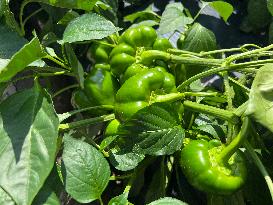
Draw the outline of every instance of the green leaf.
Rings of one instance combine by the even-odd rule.
[[[29,205],[42,186],[50,172],[54,164],[59,122],[51,101],[48,95],[35,86],[34,88],[17,93],[9,97],[0,104],[0,162],[1,166],[0,185],[14,200],[17,204],[24,205]]]
[[[139,111],[129,120],[124,123],[120,126],[119,132],[127,142],[129,146],[129,144],[134,147],[132,150],[138,153],[153,155],[166,155],[171,154],[180,149],[182,145],[182,141],[184,137],[184,129],[180,125],[179,117],[175,106],[171,104],[161,103],[155,103],[150,106],[144,108]]]
[[[99,199],[102,193],[106,187],[109,181],[110,177],[110,168],[108,162],[98,150],[92,146],[80,140],[73,139],[72,137],[66,134],[64,138],[63,163],[62,168],[62,172],[64,177],[65,189],[74,199],[81,203],[88,203],[93,201]]]
[[[76,18],[69,23],[64,32],[63,37],[64,42],[73,42],[89,40],[96,39],[101,39],[110,35],[122,29],[119,28],[114,26],[112,22],[109,21],[103,17],[97,14],[93,13],[87,13],[89,14],[84,14],[77,18]]]
[[[7,193],[0,187],[0,204],[7,205],[15,205],[15,203]]]
[[[95,4],[98,0],[71,0],[67,1],[55,0],[33,0],[30,2],[38,2],[48,4],[52,6],[64,8],[75,9],[80,9],[88,11],[91,11],[93,8]]]
[[[273,0],[267,0],[267,7],[269,11],[271,14],[272,16],[273,14]]]
[[[51,188],[46,185],[44,185],[40,191],[35,198],[35,199],[32,204],[33,205],[60,205],[60,203],[59,199],[56,194]]]
[[[81,88],[84,88],[84,72],[83,68],[81,64],[77,58],[77,57],[71,45],[67,43],[63,46],[65,46],[65,49],[68,61],[74,73],[77,78],[78,81]]]
[[[109,158],[110,162],[117,170],[126,171],[134,169],[144,158],[145,157],[144,155],[134,151],[127,145],[123,143],[116,143],[116,146],[110,150],[109,155],[110,155]]]
[[[128,195],[128,193],[124,193],[120,195],[113,198],[109,201],[108,205],[128,205],[128,199],[127,201]]]
[[[34,37],[30,42],[23,47],[16,53],[14,54],[8,64],[0,67],[0,82],[4,82],[9,80],[13,77],[19,72],[21,71],[30,64],[35,61],[47,55],[44,51],[39,42],[38,37]]]
[[[189,17],[186,16],[183,12],[184,8],[182,4],[180,3],[171,3],[167,5],[166,8],[163,13],[161,19],[158,31],[160,35],[161,34],[165,34],[170,32],[174,32],[175,30],[179,30],[184,28],[187,24],[191,24],[193,21],[193,19]]]
[[[152,4],[149,6],[144,10],[136,12],[132,14],[128,15],[124,17],[124,21],[128,21],[132,23],[138,19],[142,20],[140,21],[147,20],[154,20],[158,22],[159,22],[160,18],[159,15],[154,12],[153,12],[152,8]]]
[[[214,9],[214,10],[218,12],[220,16],[225,20],[223,21],[227,22],[228,19],[232,13],[234,9],[232,5],[226,2],[222,1],[212,1],[214,2],[209,2],[208,5]]]
[[[195,120],[195,125],[196,125],[195,129],[200,130],[209,134],[213,136],[214,138],[221,139],[221,137],[225,136],[227,132],[227,126],[226,122],[218,120],[217,119],[210,116],[209,118],[208,116],[203,114],[199,114]]]
[[[267,26],[271,21],[271,17],[272,17],[268,9],[267,2],[266,0],[249,0],[248,3],[247,8],[247,12],[248,14],[244,19],[241,26],[241,29],[247,32],[252,31],[256,31],[261,29]]]
[[[145,202],[148,203],[165,196],[166,195],[166,191],[167,183],[168,179],[165,167],[166,165],[164,160],[162,158],[161,160],[153,173],[151,183],[148,185],[148,189],[145,198]]]
[[[78,13],[72,10],[69,10],[63,17],[63,18],[59,20],[57,24],[64,25],[68,25],[69,22],[76,18],[80,16]]]
[[[209,51],[217,49],[217,45],[216,38],[213,32],[204,27],[200,24],[198,23],[196,23],[187,31],[185,39],[183,43],[182,49],[185,50],[191,51],[192,52],[196,52],[198,53],[202,51]]]
[[[13,13],[10,11],[9,4],[9,0],[1,0],[0,6],[1,4],[0,13],[1,11],[0,18],[2,14],[3,16],[4,14],[4,19],[3,19],[7,26],[22,36],[23,36],[23,34],[20,27],[19,26],[15,18]],[[2,23],[1,21],[0,23]]]
[[[273,77],[273,64],[266,64],[259,69],[254,79],[249,96],[248,106],[246,112],[247,115],[249,115],[253,116],[256,121],[260,123],[271,131],[273,132]]]
[[[171,205],[169,204],[174,205],[188,205],[188,204],[179,200],[169,197],[165,197],[150,203],[147,205]]]
[[[138,23],[133,24],[128,28],[135,28],[133,27],[143,26],[141,25],[146,26],[152,27],[158,25],[160,24],[156,21],[152,20],[146,20],[142,21]]]
[[[22,37],[17,33],[8,28],[6,25],[2,24],[0,24],[0,58],[7,59],[11,58],[14,53],[15,53],[27,43],[27,40]]]

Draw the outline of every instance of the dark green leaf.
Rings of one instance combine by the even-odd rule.
[[[60,203],[59,199],[56,194],[51,188],[46,185],[44,185],[35,198],[35,199],[32,204],[33,205],[60,205]]]
[[[150,203],[147,205],[187,205],[187,203],[181,201],[170,197],[167,197],[160,199]]]
[[[84,14],[77,18],[76,18],[69,23],[64,32],[63,37],[64,42],[73,42],[89,40],[96,39],[101,39],[110,35],[122,29],[119,28],[114,26],[112,22],[97,14],[93,13],[87,13],[89,14]]]
[[[269,11],[271,14],[272,16],[273,14],[273,0],[267,0],[267,7]]]
[[[88,11],[92,10],[93,7],[98,0],[71,0],[67,1],[55,0],[33,0],[30,2],[38,2],[48,4],[52,6],[60,7],[65,8],[76,9],[80,9]]]
[[[255,120],[273,132],[273,77],[273,64],[266,64],[266,65],[260,68],[257,73],[254,79],[249,96],[248,106],[246,112],[249,115],[253,116]]]
[[[19,72],[21,71],[30,64],[37,60],[38,60],[47,55],[44,51],[39,42],[38,37],[35,37],[27,44],[23,47],[16,53],[14,54],[8,64],[4,66],[1,65],[0,70],[0,82],[4,82],[9,80],[13,77]]]
[[[59,124],[58,119],[48,95],[35,86],[34,88],[17,93],[9,97],[0,104],[0,161],[1,167],[0,186],[4,188],[14,200],[17,204],[26,205],[30,204],[46,179],[52,168],[54,163],[58,133],[58,128]]]
[[[71,45],[67,43],[63,46],[65,46],[65,49],[68,61],[75,75],[76,76],[80,86],[83,88],[84,86],[84,72],[83,68],[81,64],[77,58],[77,57]]]
[[[80,16],[78,13],[72,10],[69,10],[63,17],[63,18],[59,20],[57,24],[66,25],[68,25],[69,22],[76,18]]]
[[[244,20],[242,26],[240,27],[246,31],[246,32],[254,30],[255,31],[261,29],[265,27],[270,23],[271,19],[271,15],[269,11],[268,12],[267,1],[265,0],[250,0],[248,1],[247,12],[248,14]]]
[[[18,33],[23,36],[22,31],[17,22],[15,18],[13,13],[10,11],[9,4],[9,0],[1,0],[0,5],[1,5],[0,12],[1,12],[0,16],[1,18],[1,15],[4,15],[4,19],[3,19],[7,26],[13,30],[14,31]],[[0,23],[2,23],[1,21]]]
[[[231,14],[232,14],[233,10],[234,10],[232,5],[226,2],[222,1],[213,1],[208,3],[210,7],[211,7],[218,12],[220,16],[225,20],[223,21],[227,21]]]
[[[145,198],[145,202],[148,203],[165,196],[166,195],[166,191],[167,183],[168,179],[166,173],[165,162],[162,158],[160,163],[153,174],[151,182],[148,187],[148,189]]]
[[[225,136],[227,132],[227,125],[225,122],[221,122],[218,120],[212,117],[209,117],[203,114],[200,114],[195,120],[196,128],[194,129],[200,130],[209,134],[213,136],[214,138],[221,139],[221,137]]]
[[[159,34],[165,34],[170,32],[174,32],[175,30],[179,30],[184,28],[185,25],[190,24],[193,22],[193,19],[189,17],[186,16],[183,12],[184,8],[182,4],[180,3],[172,3],[168,4],[162,15],[159,28],[158,30]]]
[[[152,6],[151,4],[150,6],[149,6],[144,10],[136,12],[132,14],[128,15],[124,17],[124,21],[128,21],[132,23],[138,19],[141,19],[141,21],[146,20],[153,20],[159,22],[160,17],[154,12],[153,13]]]
[[[128,193],[124,193],[120,195],[113,198],[109,201],[108,205],[128,205],[128,199],[127,201],[128,195]]]
[[[97,149],[83,141],[74,139],[70,136],[67,133],[64,138],[64,143],[63,160],[62,171],[64,178],[65,188],[68,193],[76,200],[81,203],[88,203],[100,198],[101,195],[108,183],[110,178],[110,169],[109,165],[107,161],[103,156]]]
[[[182,141],[184,137],[184,129],[180,126],[179,117],[175,108],[176,106],[169,104],[159,103],[155,103],[150,106],[146,107],[139,111],[129,120],[120,126],[119,132],[127,142],[129,144],[133,146],[133,150],[137,153],[147,154],[152,155],[166,155],[171,154],[180,149],[182,144]]]
[[[139,153],[132,150],[130,146],[125,143],[121,142],[118,141],[115,145],[115,147],[111,149],[109,153],[110,155],[109,159],[112,165],[117,169],[122,171],[126,171],[134,169],[144,158],[145,157],[144,155]]]
[[[6,25],[2,24],[0,24],[0,58],[7,59],[11,58],[14,54],[15,53],[27,43],[27,40],[22,37],[17,33],[8,28]]]

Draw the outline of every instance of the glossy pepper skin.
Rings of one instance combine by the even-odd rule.
[[[157,38],[156,31],[152,27],[144,26],[137,26],[139,27],[131,28],[127,29],[120,37],[118,45],[111,51],[110,56],[110,60],[111,70],[114,75],[120,79],[121,79],[126,71],[130,66],[137,67],[144,67],[138,64],[139,59],[141,51],[151,49],[160,49],[165,50],[172,47],[168,39],[161,39]],[[153,67],[152,65],[148,67]]]
[[[233,193],[242,187],[246,180],[247,171],[246,170],[245,161],[241,153],[238,151],[230,158],[227,164],[220,164],[217,160],[217,156],[225,146],[220,145],[214,142],[210,142],[203,140],[193,140],[181,150],[181,155],[180,162],[183,172],[192,186],[202,191],[210,193],[224,195],[228,195]]]
[[[82,90],[76,90],[73,94],[72,98],[72,102],[76,107],[81,108],[96,106],[105,105],[114,105],[115,97],[115,95],[119,87],[119,85],[116,79],[114,78],[109,70],[109,65],[105,64],[96,64],[95,66],[87,76],[84,82],[84,89]],[[104,111],[102,112],[92,111],[92,113],[97,114],[103,114],[106,112]]]
[[[173,75],[164,71],[160,71],[155,69],[151,69],[144,71],[137,74],[128,79],[121,87],[118,91],[116,95],[115,108],[115,113],[117,120],[124,121],[128,119],[135,113],[139,110],[149,105],[152,92],[169,93],[176,92],[175,81]]]
[[[110,71],[102,67],[95,66],[87,76],[84,82],[84,92],[88,98],[90,102],[91,102],[96,105],[113,105],[115,100],[115,94],[117,91],[119,87],[118,83],[115,78],[111,75]]]

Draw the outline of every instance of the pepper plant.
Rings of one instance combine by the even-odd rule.
[[[98,204],[147,204],[151,205],[164,204],[233,204],[273,204],[272,162],[273,102],[272,96],[273,80],[273,45],[260,46],[250,43],[234,48],[219,49],[215,34],[197,21],[206,8],[213,9],[226,23],[234,10],[232,5],[224,1],[200,2],[200,9],[195,16],[179,2],[167,4],[162,14],[156,13],[151,5],[145,9],[125,16],[122,11],[140,5],[142,1],[110,1],[106,0],[70,1],[25,0],[21,2],[2,0],[0,4],[0,94],[0,162],[1,166],[0,185],[0,204],[18,205]],[[11,93],[11,88],[19,82],[31,83],[30,87]],[[272,2],[259,1],[269,16],[272,11]],[[213,77],[218,76],[219,84],[209,83]]]

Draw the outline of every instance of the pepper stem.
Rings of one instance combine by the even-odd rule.
[[[223,163],[223,164],[227,163],[230,158],[238,149],[243,143],[246,138],[251,125],[251,123],[248,117],[245,117],[240,131],[236,137],[222,150],[218,156],[217,160],[219,163]]]
[[[222,59],[213,59],[203,58],[195,57],[197,58],[189,57],[185,57],[177,55],[174,55],[166,52],[155,50],[146,50],[148,51],[143,51],[141,54],[141,63],[146,64],[151,64],[155,59],[162,60],[169,62],[180,64],[194,65],[209,66],[219,66],[225,61]]]
[[[237,116],[231,111],[225,110],[218,108],[194,102],[190,101],[184,101],[183,106],[184,104],[185,109],[188,109],[193,111],[194,112],[200,112],[202,113],[211,115],[227,121],[228,121],[233,124],[237,124],[239,120],[238,116]]]

